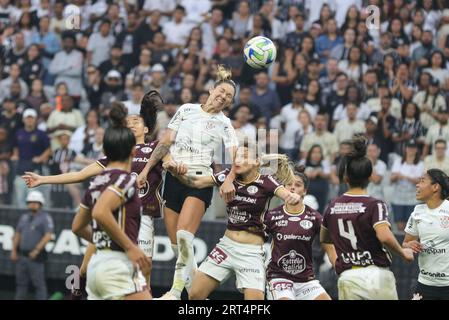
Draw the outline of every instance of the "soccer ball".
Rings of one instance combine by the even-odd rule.
[[[275,61],[277,52],[276,47],[272,41],[268,38],[262,36],[258,36],[251,39],[245,44],[244,51],[244,58],[247,64],[253,68],[259,69],[266,68]]]

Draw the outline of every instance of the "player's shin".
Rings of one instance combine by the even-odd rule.
[[[192,271],[194,262],[194,256],[193,243],[194,235],[187,231],[183,230],[179,230],[177,233],[178,253],[179,255],[177,259],[173,283],[170,293],[180,299],[181,294]]]

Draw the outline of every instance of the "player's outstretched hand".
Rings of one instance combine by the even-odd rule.
[[[287,204],[294,205],[298,204],[301,201],[302,197],[300,195],[290,192],[285,199],[285,201]]]
[[[143,274],[147,274],[150,272],[151,264],[150,260],[149,258],[145,256],[145,254],[138,246],[134,245],[131,248],[125,252],[134,265],[137,265],[142,272]]]
[[[221,187],[220,188],[220,195],[226,203],[228,203],[234,199],[235,195],[235,188],[232,182],[225,180]]]
[[[404,247],[407,248],[411,249],[413,252],[414,253],[419,253],[421,252],[423,248],[422,244],[418,241],[417,240],[413,240],[404,244]]]
[[[413,251],[413,250],[408,248],[404,248],[403,251],[403,258],[405,261],[410,263],[411,262],[414,260]]]
[[[33,188],[37,187],[42,184],[42,177],[39,175],[33,172],[25,172],[22,176],[22,178],[25,182],[28,188]]]
[[[146,174],[143,170],[138,176],[136,180],[137,186],[139,189],[143,187],[144,186],[146,181],[147,181],[147,172]]]

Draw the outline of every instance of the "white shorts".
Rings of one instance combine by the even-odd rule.
[[[236,242],[224,236],[200,266],[198,270],[222,283],[226,281],[234,273],[236,277],[236,286],[239,291],[243,291],[243,289],[255,289],[264,292],[265,288],[265,276],[264,255],[263,246],[259,245],[244,244]]]
[[[144,291],[147,287],[146,281],[141,271],[134,266],[125,253],[116,251],[106,250],[98,250],[92,257],[88,265],[87,272],[87,282],[86,289],[89,300],[118,300],[123,299],[128,295]]]
[[[154,233],[155,235],[154,226],[154,218],[150,216],[144,215],[141,218],[140,227],[138,237],[138,244],[147,257],[152,258],[153,254],[154,242]]]
[[[269,281],[267,288],[267,300],[279,300],[282,298],[286,298],[290,300],[314,300],[320,295],[326,292],[318,280],[312,280],[304,283],[300,283],[294,282],[287,279],[277,278]]]
[[[398,300],[395,276],[388,268],[383,268],[372,265],[366,267],[351,269],[342,272],[338,280],[338,288],[339,300]]]

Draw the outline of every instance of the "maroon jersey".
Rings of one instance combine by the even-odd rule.
[[[284,206],[281,206],[266,212],[263,218],[265,233],[272,236],[271,251],[271,259],[267,268],[267,279],[270,280],[277,278],[281,278],[290,280],[294,282],[307,282],[315,279],[313,268],[312,243],[315,236],[319,235],[322,218],[320,214],[315,210],[305,205],[303,213],[297,214],[291,214],[287,212]]]
[[[362,266],[375,265],[381,267],[388,267],[391,263],[391,255],[383,246],[376,236],[374,227],[378,224],[388,222],[388,212],[387,205],[382,201],[366,195],[352,195],[344,194],[332,201],[325,212],[323,220],[323,225],[329,232],[337,253],[336,268],[337,275],[342,272],[355,266]]]
[[[97,200],[105,190],[110,190],[114,192],[122,199],[122,204],[112,214],[121,228],[133,243],[137,244],[138,235],[140,226],[141,214],[141,201],[138,196],[136,180],[134,176],[127,172],[119,169],[107,169],[98,175],[91,181],[80,206],[92,211]],[[111,239],[107,233],[101,228],[95,220],[92,221],[93,235],[93,242],[98,249],[109,249],[119,251],[124,251],[121,247]]]
[[[160,195],[160,191],[162,184],[162,166],[159,162],[149,173],[145,184],[139,191],[139,196],[142,200],[143,212],[144,215],[148,215],[154,217],[161,217],[161,211],[162,199]],[[136,153],[132,161],[131,171],[133,175],[138,176],[145,166],[158,143],[158,141],[154,141],[144,144],[136,144]],[[103,168],[107,167],[108,162],[107,158],[105,157],[96,162]]]
[[[236,194],[233,200],[226,207],[228,219],[227,229],[237,231],[247,231],[258,235],[264,237],[261,215],[267,210],[269,204],[269,200],[273,197],[278,188],[282,187],[271,175],[260,175],[253,181],[246,184],[241,183],[236,179],[234,182],[234,186],[236,190]],[[221,185],[229,173],[229,169],[219,172],[213,176],[214,180],[217,185]]]

